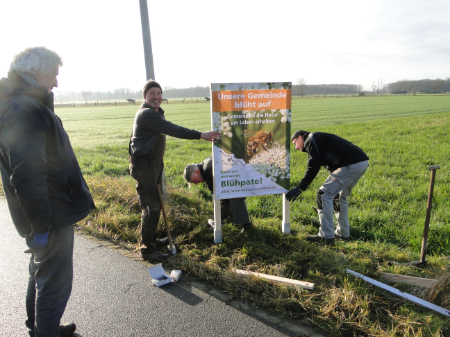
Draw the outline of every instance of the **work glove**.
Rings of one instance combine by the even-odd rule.
[[[302,191],[297,187],[295,188],[290,190],[286,195],[286,199],[289,201],[295,201],[300,195]]]
[[[26,239],[26,243],[29,248],[36,251],[39,251],[45,247],[48,243],[48,238],[49,232],[48,232],[41,234],[36,234],[32,232],[29,235]]]

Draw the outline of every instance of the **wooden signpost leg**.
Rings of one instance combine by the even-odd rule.
[[[282,233],[285,234],[290,234],[290,203],[286,198],[286,194],[284,193],[282,194],[283,202],[283,210],[282,229]]]
[[[220,199],[218,199],[214,198],[214,242],[215,244],[222,243],[222,229],[221,216],[221,212]]]

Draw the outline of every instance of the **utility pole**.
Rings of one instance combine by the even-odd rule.
[[[150,28],[149,21],[148,11],[147,0],[139,0],[140,6],[141,21],[144,50],[144,55],[146,70],[146,81],[150,79],[155,80],[155,75],[154,70],[152,49],[151,42]]]
[[[146,82],[150,79],[155,80],[155,76],[152,51],[150,29],[149,18],[148,11],[147,0],[139,0],[140,6],[141,21],[144,50],[144,55],[146,70]],[[161,183],[162,193],[165,200],[167,198],[167,194],[165,177],[165,173],[164,168],[162,172]]]

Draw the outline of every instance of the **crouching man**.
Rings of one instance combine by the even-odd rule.
[[[361,148],[336,135],[320,132],[313,133],[302,130],[296,130],[291,138],[296,150],[308,153],[308,160],[305,174],[299,185],[288,192],[285,197],[290,201],[295,201],[314,179],[322,166],[329,170],[330,174],[317,193],[317,207],[320,223],[319,234],[311,236],[307,236],[306,240],[312,242],[323,242],[327,244],[334,244],[335,237],[346,241],[350,240],[350,225],[348,219],[348,204],[347,199],[356,184],[368,168],[368,157]],[[335,228],[333,221],[333,209],[337,218],[337,227]]]
[[[250,229],[252,225],[249,219],[247,208],[245,202],[245,198],[236,198],[232,199],[220,199],[221,209],[221,220],[223,225],[229,217],[234,224],[241,225],[243,226],[242,233],[246,230]],[[213,176],[212,167],[213,169],[212,157],[210,156],[198,164],[190,164],[186,166],[183,175],[186,181],[193,184],[206,183],[211,193],[213,194]],[[214,228],[214,221],[210,218],[207,223]]]

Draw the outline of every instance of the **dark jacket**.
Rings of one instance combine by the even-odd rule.
[[[53,94],[48,92],[45,88],[32,87],[19,74],[12,71],[7,77],[0,80],[0,167],[2,182],[12,219],[20,235],[24,237],[30,233],[32,229],[36,233],[41,233],[71,225],[87,216],[94,207],[93,200],[87,185],[83,178],[76,158],[67,135],[58,116],[53,113]]]
[[[213,173],[212,171],[213,167],[212,156],[209,156],[199,164],[198,163],[200,173],[205,183],[207,184],[208,188],[213,195],[213,189]]]
[[[197,131],[182,127],[167,121],[164,117],[164,110],[160,108],[157,110],[152,109],[145,101],[136,114],[133,127],[132,135],[130,139],[129,152],[130,156],[147,156],[151,155],[156,142],[161,134],[183,139],[200,139],[201,133]]]
[[[306,190],[307,188],[314,179],[319,171],[320,167],[324,167],[331,172],[339,168],[360,162],[365,161],[369,159],[362,149],[348,141],[336,135],[322,132],[316,132],[314,133],[307,133],[303,136],[304,146],[302,151],[308,153],[307,169],[303,178],[298,186],[300,190]]]

